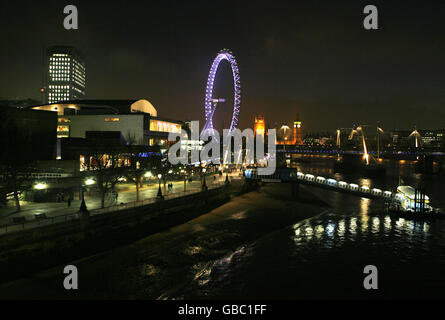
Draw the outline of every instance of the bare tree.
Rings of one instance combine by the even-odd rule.
[[[3,150],[0,153],[0,170],[1,182],[5,193],[13,192],[17,211],[21,210],[19,198],[19,191],[29,188],[30,184],[30,176],[33,169],[35,156],[39,152],[35,149],[35,145],[32,141],[32,136],[27,127],[20,127],[7,110],[0,110],[0,117],[2,120],[0,123],[0,144]]]
[[[93,174],[96,179],[96,184],[101,196],[101,208],[105,208],[105,195],[115,188],[119,178],[123,176],[128,168],[127,159],[123,146],[119,145],[116,146],[112,145],[102,145],[98,143],[90,142],[89,145],[89,158],[87,162],[88,173]]]
[[[140,199],[140,188],[142,184],[142,179],[147,170],[152,170],[160,160],[160,148],[157,146],[149,146],[145,145],[143,141],[136,142],[136,138],[129,133],[127,135],[128,153],[130,160],[131,166],[127,173],[128,178],[135,183],[136,193],[136,198],[138,202]]]

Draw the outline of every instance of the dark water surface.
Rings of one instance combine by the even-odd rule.
[[[278,299],[313,298],[445,298],[445,221],[412,221],[401,218],[395,218],[384,214],[382,201],[356,197],[349,195],[311,188],[314,193],[332,206],[332,210],[316,217],[310,218],[267,235],[254,242],[241,247],[233,254],[215,262],[196,280],[201,284],[200,293],[189,297],[230,298],[274,298]],[[443,176],[428,176],[415,174],[413,164],[396,164],[388,168],[387,177],[380,179],[363,179],[353,174],[345,175],[335,174],[332,168],[326,165],[306,164],[298,167],[301,171],[384,189],[395,190],[401,175],[406,184],[412,185],[423,180],[433,205],[444,208],[445,200],[445,185]],[[365,265],[375,265],[378,270],[378,290],[365,290],[363,286],[364,275],[363,270]]]

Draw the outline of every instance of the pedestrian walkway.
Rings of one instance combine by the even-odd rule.
[[[51,203],[29,203],[23,206],[21,212],[12,212],[8,214],[8,210],[11,211],[15,208],[4,208],[0,209],[0,234],[48,224],[66,221],[72,219],[77,219],[81,201],[79,200],[72,200],[70,208],[66,203],[49,202]],[[128,185],[124,186],[125,191],[118,191],[118,201],[107,200],[105,208],[101,208],[101,200],[97,197],[85,197],[85,201],[90,214],[93,215],[145,205],[156,201],[159,184],[154,184],[140,189],[140,200],[136,202],[136,193],[134,185]],[[171,188],[167,188],[168,182],[165,188],[161,182],[161,189],[165,200],[202,191],[200,179],[196,179],[190,183],[186,181],[185,192],[184,190],[184,181],[174,181]],[[208,176],[206,178],[206,185],[211,189],[221,186],[225,180],[225,176],[215,176],[215,178]],[[46,215],[44,220],[37,220],[35,217],[42,214]],[[14,218],[22,217],[22,221],[14,223]]]

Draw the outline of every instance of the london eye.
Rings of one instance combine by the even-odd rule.
[[[207,129],[213,130],[213,115],[219,102],[223,102],[226,100],[224,99],[213,98],[214,90],[215,77],[217,73],[220,63],[224,60],[228,61],[231,67],[233,77],[234,89],[233,112],[229,132],[231,132],[238,127],[241,98],[241,89],[239,71],[237,62],[232,52],[227,49],[219,51],[211,66],[207,82],[205,98],[205,114],[206,122],[203,131]]]

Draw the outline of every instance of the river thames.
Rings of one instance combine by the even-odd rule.
[[[206,280],[206,293],[212,298],[272,298],[283,299],[306,298],[443,298],[445,283],[445,221],[412,221],[401,218],[395,218],[383,213],[383,202],[312,188],[316,195],[331,205],[331,209],[318,216],[310,218],[267,235],[254,242],[242,247],[228,260],[222,259],[214,264],[205,274],[209,275]],[[300,171],[384,189],[395,190],[401,176],[406,184],[414,185],[420,181],[424,182],[433,205],[443,209],[445,205],[445,185],[443,176],[429,176],[414,173],[413,164],[387,162],[387,177],[379,179],[363,179],[351,174],[343,174],[334,173],[333,166],[321,161],[317,163],[298,165]],[[379,289],[369,291],[363,289],[363,268],[367,265],[375,265],[379,272]]]

